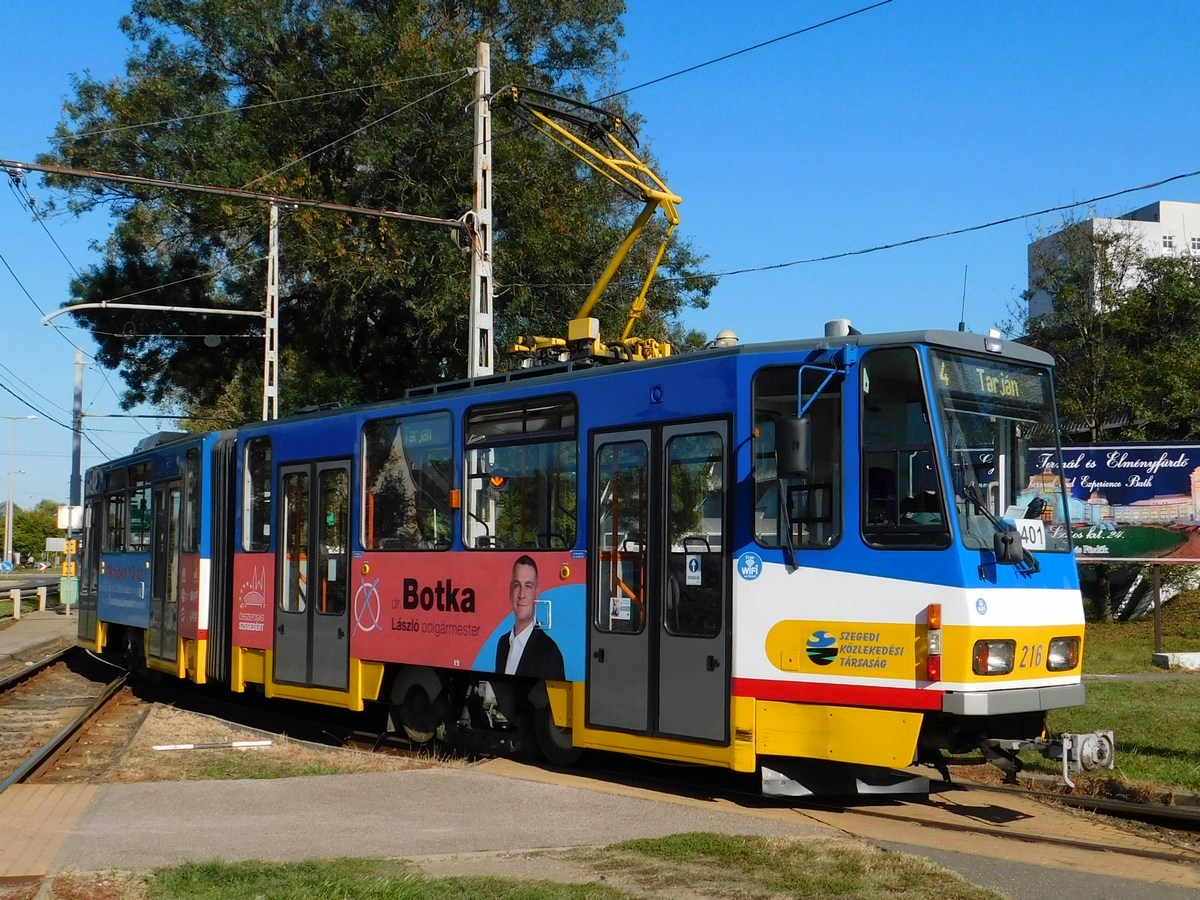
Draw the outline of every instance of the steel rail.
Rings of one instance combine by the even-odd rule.
[[[81,713],[28,758],[19,768],[0,784],[0,794],[12,785],[24,782],[35,774],[54,757],[57,752],[126,684],[128,676],[123,673],[106,687],[88,709]]]
[[[68,653],[75,649],[73,646],[68,646],[39,661],[26,664],[24,668],[10,675],[0,679],[0,693],[30,678],[39,672],[62,659]]]
[[[1064,794],[1027,788],[1019,788],[971,783],[970,788],[991,792],[1016,794],[1080,809],[1094,811],[1115,817],[1168,822],[1181,830],[1200,831],[1200,806],[1184,805],[1168,805],[1160,803],[1131,801],[1074,794]]]

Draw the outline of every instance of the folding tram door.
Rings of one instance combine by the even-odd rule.
[[[274,681],[346,691],[349,685],[349,617],[347,600],[350,528],[350,461],[340,460],[282,466],[279,473],[280,481],[278,571],[276,581],[276,630],[274,644]]]
[[[156,484],[153,491],[153,502],[150,623],[147,652],[149,657],[169,662],[177,662],[179,631],[178,612],[180,577],[182,488],[178,479]]]
[[[722,743],[729,741],[729,505],[728,424],[716,420],[592,435],[591,446],[592,473],[589,539],[590,587],[587,723],[593,727]]]

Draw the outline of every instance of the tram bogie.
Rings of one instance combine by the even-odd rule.
[[[158,442],[88,471],[80,641],[100,650],[120,650],[167,676],[355,710],[386,703],[394,730],[418,744],[442,740],[532,752],[564,765],[591,748],[763,773],[766,791],[804,791],[804,771],[894,770],[976,748],[1001,761],[1045,738],[1046,711],[1082,703],[1083,610],[1066,520],[1049,357],[1018,344],[950,331],[865,336],[845,329],[815,340],[726,347],[644,363],[513,374],[379,403]],[[1111,764],[1111,739],[1071,736],[1079,763]]]

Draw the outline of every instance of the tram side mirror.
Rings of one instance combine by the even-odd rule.
[[[994,550],[997,564],[1006,565],[1018,565],[1024,561],[1024,553],[1020,533],[1016,529],[994,533]]]
[[[804,477],[810,474],[812,467],[811,419],[807,417],[785,416],[776,421],[775,444],[778,477]]]

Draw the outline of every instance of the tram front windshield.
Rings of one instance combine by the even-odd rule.
[[[934,391],[948,450],[956,512],[963,543],[971,549],[991,549],[999,520],[1007,520],[1025,533],[1028,550],[1052,552],[1070,552],[1067,508],[1049,369],[996,359],[972,357],[931,350]]]

